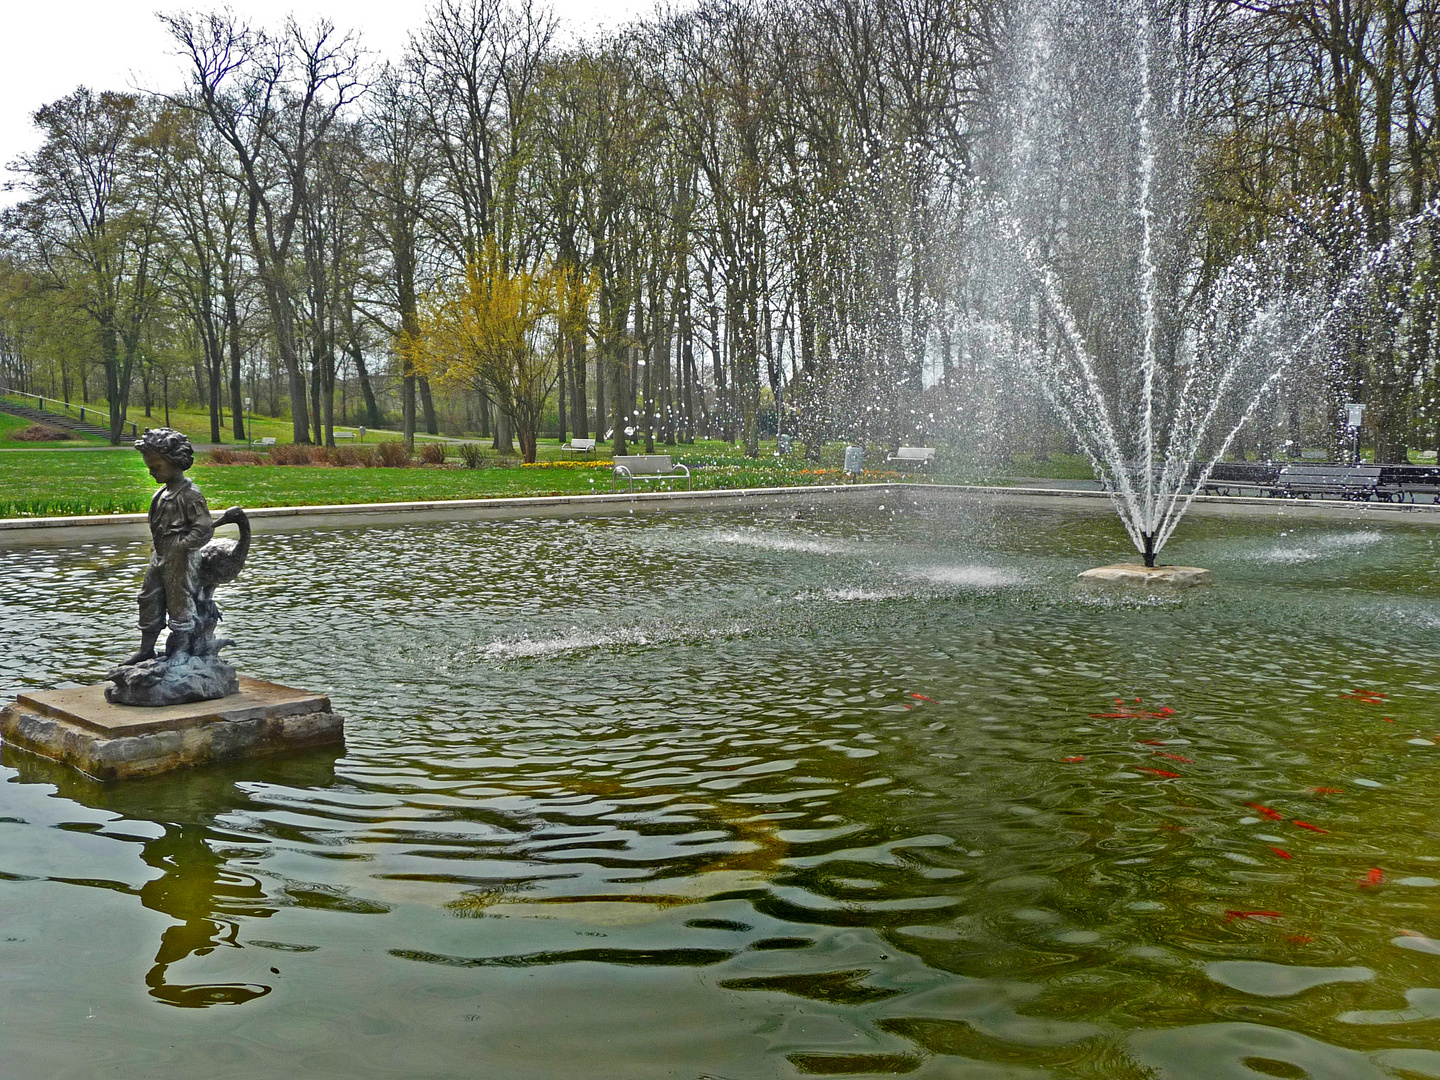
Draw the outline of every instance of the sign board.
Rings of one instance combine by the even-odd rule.
[[[1346,412],[1346,423],[1348,428],[1358,428],[1362,426],[1365,408],[1365,404],[1353,403],[1347,403],[1344,407]]]

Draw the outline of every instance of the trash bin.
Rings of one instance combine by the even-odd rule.
[[[782,434],[777,437],[777,449],[780,456],[786,456],[791,452],[792,442],[791,436]]]
[[[864,464],[864,449],[860,446],[846,446],[844,453],[844,459],[843,472],[847,474],[857,476],[863,472]]]

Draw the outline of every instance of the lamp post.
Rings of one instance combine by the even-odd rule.
[[[1359,442],[1360,428],[1363,423],[1365,410],[1365,405],[1360,403],[1348,403],[1344,405],[1346,424],[1353,441],[1353,460],[1357,465],[1360,461]]]

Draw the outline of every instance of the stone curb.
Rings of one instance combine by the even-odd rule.
[[[880,496],[899,490],[936,496],[958,496],[1037,503],[1109,501],[1106,492],[1086,489],[908,483],[889,481],[883,483],[661,492],[495,497],[486,499],[315,505],[245,508],[253,522],[290,518],[335,519],[412,515],[503,516],[524,516],[525,512],[563,509],[592,513],[621,508],[704,507],[769,499],[791,502],[798,498]],[[1440,523],[1440,504],[1376,504],[1337,500],[1302,500],[1241,496],[1198,496],[1192,501],[1191,512],[1241,509],[1285,516],[1412,521],[1425,524]],[[116,514],[84,516],[0,519],[0,534],[48,530],[146,526],[146,514]]]

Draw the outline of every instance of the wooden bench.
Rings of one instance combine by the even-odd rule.
[[[333,432],[333,438],[338,441],[341,440],[353,440],[357,438],[356,432]]]
[[[629,482],[628,490],[633,492],[633,482],[638,479],[643,481],[672,479],[682,476],[686,479],[687,491],[691,487],[690,470],[682,463],[672,463],[670,455],[622,455],[614,458],[612,481],[612,491],[618,490],[618,481],[623,475]]]
[[[594,454],[597,440],[593,438],[578,438],[572,437],[569,443],[564,444],[559,447],[561,451],[584,454]]]
[[[887,463],[903,464],[923,468],[932,463],[936,457],[937,451],[935,447],[914,447],[900,446],[895,454],[887,457]]]
[[[1379,466],[1309,465],[1288,465],[1281,469],[1275,484],[1275,494],[1287,497],[1307,498],[1315,496],[1364,501],[1378,495],[1388,497],[1390,492],[1380,490],[1379,482],[1381,470]]]

